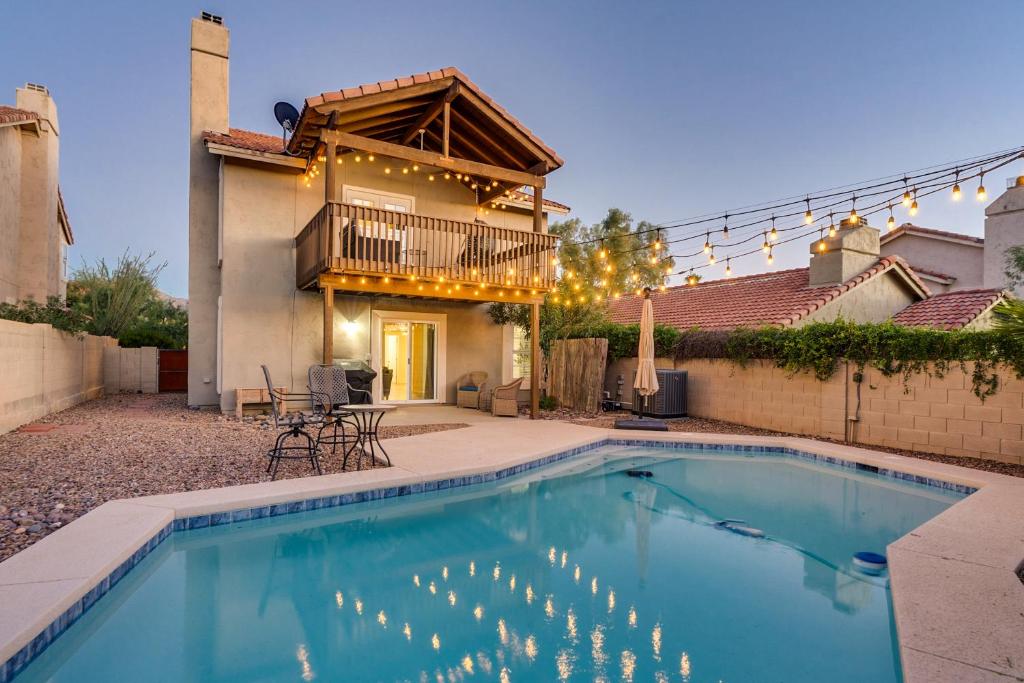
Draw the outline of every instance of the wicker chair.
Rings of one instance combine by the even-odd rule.
[[[495,388],[492,393],[491,411],[494,416],[509,416],[514,417],[518,416],[518,393],[523,380],[521,377],[507,384]]]
[[[457,406],[467,408],[479,409],[481,406],[480,398],[485,389],[486,381],[489,375],[485,372],[478,371],[465,374],[459,380],[457,384]]]

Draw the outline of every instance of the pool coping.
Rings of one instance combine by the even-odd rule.
[[[512,422],[401,438],[387,442],[394,466],[390,468],[110,501],[7,560],[0,567],[0,683],[8,683],[142,559],[177,530],[199,528],[499,480],[576,456],[604,445],[675,445],[679,448],[768,452],[862,470],[962,492],[978,491],[888,546],[891,592],[905,681],[1024,680],[1024,587],[1017,575],[1024,559],[1024,479],[842,445],[799,438],[673,432],[661,433],[624,432],[556,423]]]

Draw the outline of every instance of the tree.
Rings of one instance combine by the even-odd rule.
[[[605,321],[606,306],[609,299],[634,295],[644,287],[657,287],[663,284],[666,274],[674,268],[674,261],[668,254],[654,225],[642,221],[633,227],[631,215],[613,207],[601,222],[587,228],[578,218],[550,224],[548,232],[559,236],[558,263],[560,277],[554,291],[547,294],[541,309],[541,341],[576,335]],[[513,324],[529,330],[529,308],[525,304],[495,303],[490,306],[491,319],[497,324]]]
[[[1005,275],[1007,279],[1007,283],[1010,288],[1017,288],[1024,285],[1024,245],[1017,245],[1007,249],[1005,253]]]
[[[188,314],[186,310],[173,302],[159,298],[154,298],[144,306],[135,320],[131,322],[118,339],[122,347],[132,347],[153,346],[164,349],[184,349],[187,345],[187,336]]]
[[[101,257],[94,265],[84,264],[76,270],[68,283],[67,304],[70,309],[87,319],[86,330],[91,334],[119,338],[122,333],[137,320],[147,306],[156,299],[156,279],[166,264],[151,265],[153,254],[147,256],[131,255],[126,250],[112,270]]]

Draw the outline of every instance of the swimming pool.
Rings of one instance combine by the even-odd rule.
[[[862,471],[780,456],[727,451],[605,446],[573,460],[499,482],[176,533],[160,544],[19,675],[17,681],[201,680],[216,681],[305,680],[416,681],[483,680],[898,681],[900,677],[885,577],[868,577],[852,569],[851,554],[863,550],[884,552],[886,545],[957,501],[963,496]],[[714,525],[725,518],[742,519],[766,538],[745,537]],[[628,468],[650,471],[651,478],[626,476]]]

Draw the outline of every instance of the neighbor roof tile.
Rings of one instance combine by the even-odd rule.
[[[959,329],[975,320],[980,315],[1006,296],[1002,289],[971,289],[943,293],[917,302],[904,309],[893,317],[893,322],[903,326],[929,327],[947,330]]]

